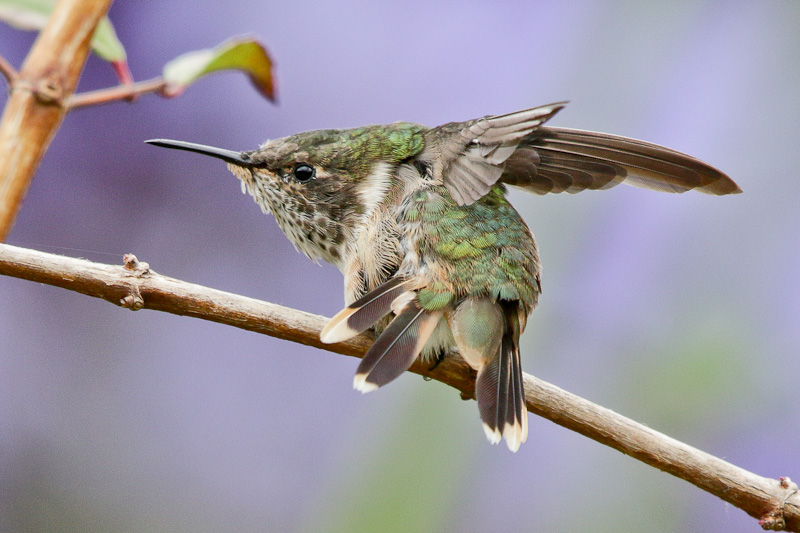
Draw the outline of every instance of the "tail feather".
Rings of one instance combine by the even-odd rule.
[[[392,311],[392,304],[396,298],[406,292],[406,286],[407,280],[401,276],[396,276],[354,302],[335,315],[325,326],[320,335],[321,342],[328,344],[344,341],[366,330]]]
[[[521,444],[527,439],[528,428],[519,347],[520,326],[517,308],[518,303],[501,302],[505,321],[505,329],[498,354],[487,354],[488,359],[479,372],[476,384],[476,397],[485,432],[489,441],[496,445],[504,437],[510,450],[516,452]]]
[[[526,409],[519,350],[518,345],[506,346],[504,342],[503,350],[508,354],[510,369],[509,391],[507,395],[508,403],[506,409],[505,427],[502,434],[511,450],[516,451],[521,443],[527,439],[527,414]]]
[[[517,343],[516,360],[513,366],[516,375],[515,384],[515,404],[517,407],[517,419],[520,429],[518,438],[520,443],[525,442],[528,436],[528,418],[525,391],[522,368],[518,344]]]
[[[376,389],[392,381],[408,369],[419,354],[436,327],[441,317],[441,313],[431,313],[420,308],[415,299],[410,299],[397,314],[395,318],[370,348],[360,363],[354,378],[354,388],[365,393]]]
[[[507,358],[495,357],[485,366],[479,372],[476,382],[476,396],[485,434],[488,440],[493,444],[499,443],[505,431],[508,415],[508,408],[511,404],[508,400],[510,377],[510,368]]]

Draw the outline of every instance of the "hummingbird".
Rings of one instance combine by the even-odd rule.
[[[541,265],[534,235],[506,197],[508,184],[539,195],[611,188],[622,182],[652,190],[679,193],[694,189],[714,196],[742,192],[727,175],[693,157],[651,143],[603,133],[544,126],[567,102],[561,102],[511,113],[430,127],[406,122],[355,128],[311,131],[265,142],[258,149],[242,152],[168,139],[147,140],[153,145],[199,153],[223,160],[266,215],[270,213],[296,249],[315,261],[324,260],[343,272],[346,307],[330,320],[320,334],[323,343],[338,343],[372,328],[377,337],[357,367],[353,388],[368,393],[398,378],[419,356],[435,364],[457,353],[476,371],[475,396],[485,435],[493,445],[503,440],[514,453],[527,438],[528,425],[519,341],[541,292]]]

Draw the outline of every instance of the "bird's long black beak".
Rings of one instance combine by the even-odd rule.
[[[254,164],[246,152],[238,152],[210,146],[181,141],[165,139],[151,139],[144,142],[156,146],[198,153],[221,159],[227,162],[242,166],[253,166]]]

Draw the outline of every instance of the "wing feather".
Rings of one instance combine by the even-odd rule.
[[[504,115],[486,117],[467,122],[447,124],[426,132],[426,148],[419,156],[433,167],[433,178],[444,184],[459,205],[471,204],[487,193],[497,182],[521,187],[536,194],[606,189],[623,183],[659,191],[680,193],[691,190],[717,195],[738,193],[742,190],[725,174],[693,157],[655,144],[619,136],[580,130],[546,127],[542,125],[566,105],[561,102]]]
[[[542,168],[563,172],[577,177],[581,171],[591,176],[590,180],[583,178],[572,187],[546,192],[577,192],[588,189],[605,189],[623,183],[659,191],[680,193],[693,189],[707,194],[722,195],[742,192],[740,188],[725,174],[697,159],[674,150],[639,140],[587,131],[542,127],[521,142],[521,148],[509,157],[501,182],[520,186],[540,195],[543,188],[536,183]],[[538,160],[530,158],[530,150],[537,152]],[[530,171],[532,165],[540,172],[535,174]]]
[[[400,296],[407,291],[406,287],[407,279],[397,275],[343,309],[328,322],[320,334],[320,340],[327,344],[344,341],[366,330],[392,311],[392,303]]]
[[[441,312],[432,313],[420,308],[415,299],[409,300],[386,329],[369,349],[360,363],[354,378],[354,388],[363,392],[372,391],[396,379],[410,367],[426,343],[441,318]]]

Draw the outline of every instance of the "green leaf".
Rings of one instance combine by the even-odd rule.
[[[0,0],[0,19],[16,28],[26,30],[41,30],[46,25],[48,18],[54,7],[56,0]],[[99,57],[110,62],[124,63],[126,56],[125,50],[118,38],[108,17],[104,17],[97,26],[91,43],[92,49]]]
[[[272,71],[272,60],[263,45],[255,39],[246,37],[236,37],[222,43],[214,48],[188,52],[174,59],[166,64],[163,69],[163,78],[169,85],[167,92],[174,95],[180,94],[191,84],[203,76],[222,70],[239,70],[247,74],[258,91],[271,101],[275,100],[275,89]]]
[[[94,53],[104,60],[111,62],[124,62],[126,58],[126,53],[124,48],[117,36],[113,26],[108,17],[104,17],[99,23],[93,36],[91,45]]]

